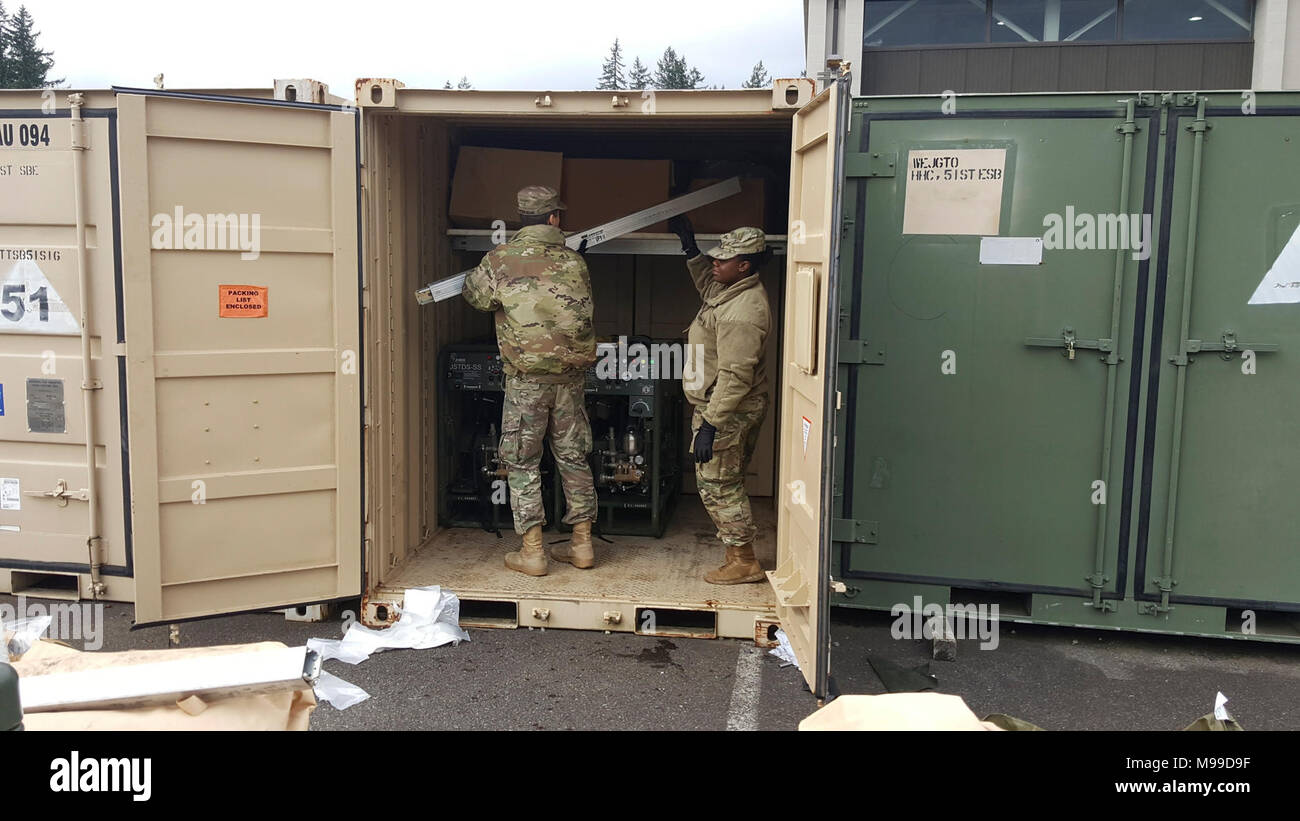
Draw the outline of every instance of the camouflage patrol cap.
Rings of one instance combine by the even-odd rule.
[[[565,210],[566,206],[560,201],[558,192],[551,187],[534,185],[525,187],[518,192],[517,197],[518,210],[521,215],[545,215],[557,210]]]
[[[752,227],[741,227],[725,234],[720,237],[718,246],[706,253],[709,257],[720,260],[727,260],[740,255],[756,254],[765,250],[765,235],[761,229]]]

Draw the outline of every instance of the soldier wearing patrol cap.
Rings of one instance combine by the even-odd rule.
[[[694,360],[693,379],[684,382],[684,392],[693,406],[693,449],[699,493],[725,547],[725,564],[703,576],[711,584],[737,584],[763,580],[764,571],[754,556],[753,543],[756,531],[743,479],[769,405],[764,346],[772,323],[767,295],[757,273],[766,253],[764,232],[758,228],[740,227],[722,236],[717,247],[702,255],[688,219],[676,216],[668,224],[681,240],[688,268],[703,303],[687,333]]]
[[[589,272],[581,254],[566,247],[559,226],[564,205],[553,188],[530,185],[517,193],[518,211],[523,227],[506,242],[489,252],[464,281],[463,296],[475,309],[495,312],[495,326],[506,381],[499,455],[506,467],[515,528],[523,538],[522,550],[506,554],[507,568],[536,577],[547,574],[548,560],[542,545],[542,527],[545,522],[540,475],[543,441],[549,429],[551,445],[567,504],[565,523],[574,526],[570,545],[553,549],[551,557],[585,569],[595,565],[590,531],[598,508],[588,457],[593,443],[584,400],[585,374],[597,359]]]

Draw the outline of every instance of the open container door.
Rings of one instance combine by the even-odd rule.
[[[123,89],[118,98],[125,331],[134,534],[137,626],[358,596],[361,592],[362,478],[357,112],[326,106]]]
[[[850,99],[847,73],[794,115],[791,161],[789,231],[780,406],[777,569],[767,575],[776,595],[776,610],[810,689],[818,697],[826,696],[829,667],[829,559],[838,324],[828,306],[838,305],[838,268],[844,135]]]

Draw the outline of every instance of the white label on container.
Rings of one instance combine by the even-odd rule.
[[[1300,303],[1300,226],[1295,231],[1249,300],[1249,305]]]
[[[802,435],[803,451],[806,456],[812,421],[807,417],[801,417],[802,421]]]
[[[1006,149],[910,150],[905,170],[907,179],[902,233],[906,235],[997,235],[999,230],[1006,156]]]
[[[1042,263],[1043,255],[1043,239],[1039,237],[982,237],[979,258],[980,264],[991,265],[1038,265]]]
[[[77,320],[36,262],[28,259],[13,263],[0,283],[0,332],[67,335],[80,333],[80,328]]]
[[[18,478],[0,478],[0,510],[21,510],[20,502],[21,498],[20,486],[20,482]]]

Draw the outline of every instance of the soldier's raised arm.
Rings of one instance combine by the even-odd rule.
[[[682,245],[682,250],[687,258],[687,268],[701,297],[706,299],[720,290],[712,275],[712,260],[701,252],[697,245],[692,225],[685,215],[679,215],[668,219],[669,230],[677,235]]]

